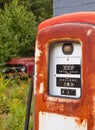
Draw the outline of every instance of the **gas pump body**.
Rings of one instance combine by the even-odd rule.
[[[62,21],[58,23],[58,17],[54,18],[54,20],[57,19],[57,22],[52,20],[51,18],[47,25],[47,21],[43,23],[39,26],[39,29],[36,42],[35,73],[35,80],[34,84],[35,84],[34,90],[35,100],[34,109],[35,107],[34,116],[34,123],[33,130],[70,130],[95,130],[95,86],[95,64],[94,66],[95,58],[95,27],[90,19],[88,21],[84,20],[85,16],[91,17],[89,13],[84,13],[81,15],[81,13],[76,14],[71,14],[76,19],[73,22],[69,20],[70,14],[65,20],[69,22],[64,22],[64,15],[59,17]],[[80,22],[76,17],[77,15],[83,18]],[[93,18],[95,17],[95,13],[93,13]]]

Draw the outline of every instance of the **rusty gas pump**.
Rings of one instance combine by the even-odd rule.
[[[38,29],[38,33],[36,43],[35,65],[34,86],[34,95],[35,99],[34,110],[34,119],[33,130],[70,130],[95,130],[95,64],[94,66],[95,58],[95,25],[94,27],[95,21],[95,13],[89,12],[83,12],[81,13],[76,13],[59,16],[45,21],[39,25]]]

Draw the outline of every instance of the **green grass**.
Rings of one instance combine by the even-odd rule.
[[[4,79],[4,78],[0,73],[0,130],[24,130],[25,117],[26,113],[26,108],[28,93],[30,82],[31,81],[26,82],[22,81],[19,81],[19,83],[14,80],[15,81],[7,80],[9,79]],[[30,125],[31,123],[30,128],[32,124],[31,121],[32,123],[32,117],[30,120]]]

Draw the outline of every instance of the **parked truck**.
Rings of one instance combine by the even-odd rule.
[[[33,70],[34,64],[34,57],[21,57],[19,58],[14,58],[8,61],[5,66],[4,73],[6,78],[10,78],[13,79],[17,77],[19,77],[21,79],[27,79],[29,76],[30,78]]]

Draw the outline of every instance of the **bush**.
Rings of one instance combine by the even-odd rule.
[[[23,5],[19,4],[18,0],[12,0],[10,3],[5,5],[4,10],[0,11],[0,63],[1,65],[5,63],[6,63],[6,61],[14,57],[20,57],[32,55],[30,51],[30,54],[29,51],[33,46],[34,48],[35,40],[35,39],[37,28],[36,18],[32,12],[33,11],[27,11],[27,10]]]

